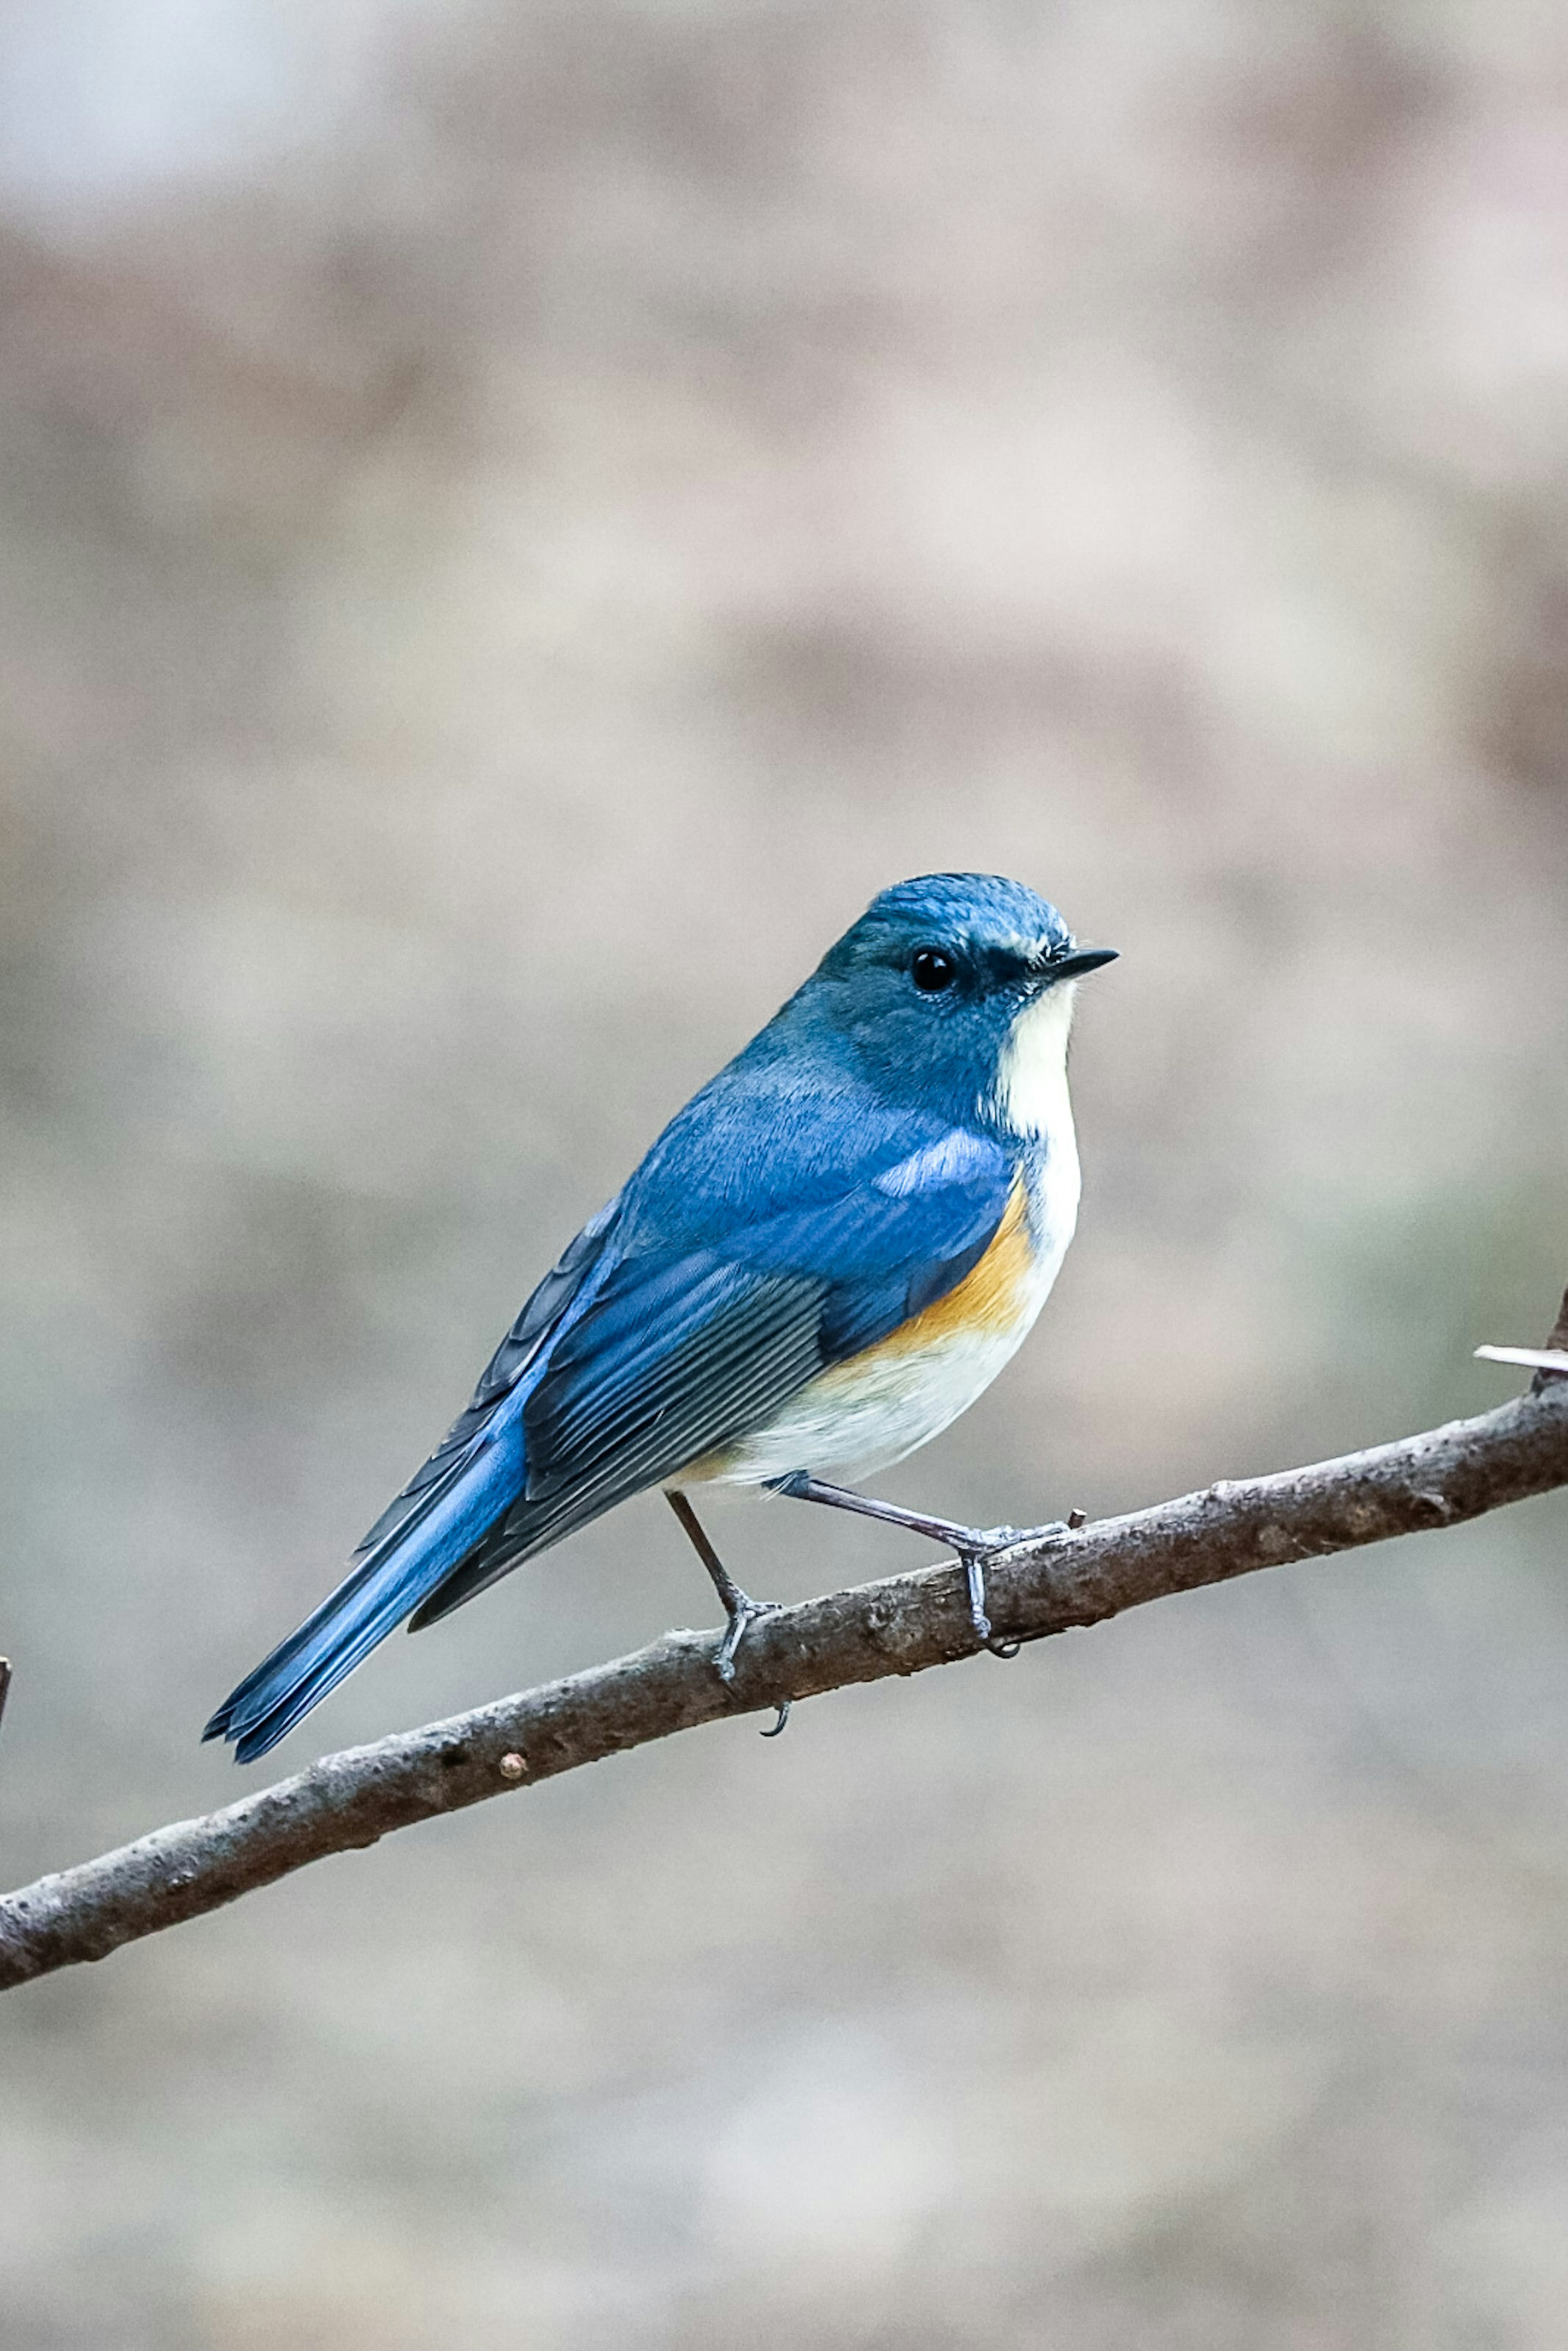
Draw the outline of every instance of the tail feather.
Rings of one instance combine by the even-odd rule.
[[[417,1505],[359,1561],[335,1590],[234,1689],[207,1723],[203,1737],[233,1741],[238,1762],[246,1763],[265,1754],[431,1593],[506,1512],[522,1481],[520,1427],[515,1443],[481,1441],[474,1445]]]
[[[591,1489],[585,1496],[553,1497],[542,1505],[521,1501],[504,1513],[462,1557],[451,1564],[423,1595],[409,1619],[409,1631],[419,1632],[436,1623],[519,1565],[590,1522],[609,1506],[602,1493]]]
[[[246,1764],[267,1752],[395,1627],[425,1589],[423,1580],[405,1566],[401,1573],[362,1579],[360,1571],[347,1578],[294,1635],[268,1656],[235,1690],[204,1727],[204,1739],[225,1738],[235,1743],[236,1761]]]

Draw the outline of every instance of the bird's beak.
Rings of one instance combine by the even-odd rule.
[[[1064,952],[1051,956],[1039,967],[1040,977],[1053,983],[1064,979],[1076,979],[1117,959],[1118,951],[1107,948],[1093,949],[1071,947]]]

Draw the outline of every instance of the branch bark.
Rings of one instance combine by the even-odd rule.
[[[722,1717],[764,1710],[848,1685],[946,1665],[976,1653],[962,1571],[949,1562],[779,1610],[753,1627],[727,1687],[713,1669],[716,1634],[676,1632],[634,1655],[406,1734],[327,1757],[301,1772],[204,1817],[166,1826],[120,1849],[41,1880],[0,1900],[0,1989],[109,1954],[121,1945],[210,1911],[328,1855],[371,1845],[387,1834]],[[1090,1524],[1043,1544],[1014,1544],[988,1561],[988,1607],[998,1637],[1031,1642],[1151,1601],[1257,1571],[1465,1520],[1568,1483],[1568,1380],[1542,1372],[1533,1391],[1493,1412],[1346,1457],[1244,1482],[1223,1482],[1153,1508]]]

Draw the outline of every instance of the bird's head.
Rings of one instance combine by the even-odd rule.
[[[881,893],[856,924],[831,949],[795,1001],[849,1044],[856,1059],[881,1087],[916,1106],[962,1117],[979,1114],[1017,1134],[1042,1133],[1061,1086],[1076,979],[1114,958],[1115,950],[1081,948],[1055,907],[1021,883],[992,874],[936,874],[908,880]]]

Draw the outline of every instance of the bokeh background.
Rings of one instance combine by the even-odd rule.
[[[0,11],[0,538],[6,1518],[0,1640],[17,1666],[0,1755],[0,1854],[13,1884],[244,1785],[196,1731],[225,1687],[304,1611],[456,1405],[523,1292],[672,1111],[769,1012],[879,885],[939,866],[1022,875],[1124,959],[1084,991],[1074,1066],[1087,1186],[1081,1236],[1045,1323],[998,1391],[889,1487],[962,1517],[1113,1510],[1485,1407],[1513,1384],[1470,1348],[1543,1335],[1568,1270],[1568,22],[1520,2],[578,0],[570,8],[395,0],[14,0]],[[774,2345],[875,2351],[1523,2351],[1568,2340],[1568,1513],[1557,1499],[1461,1531],[1183,1599],[1028,1655],[802,1706],[780,1744],[725,1726],[326,1865],[210,1920],[7,1998],[0,2022],[0,2341],[33,2351],[430,2351],[460,2341],[575,2351]],[[392,1642],[282,1750],[280,1765],[476,1702],[713,1614],[674,1523],[644,1500],[417,1642]],[[885,1532],[775,1505],[725,1524],[744,1582],[787,1597],[925,1559]]]

